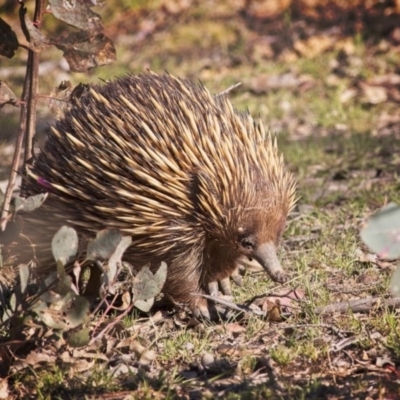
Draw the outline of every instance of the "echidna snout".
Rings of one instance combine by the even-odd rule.
[[[288,278],[282,267],[277,255],[277,250],[275,244],[271,242],[267,242],[260,245],[256,248],[252,254],[252,257],[260,264],[274,282],[283,283],[287,282]]]

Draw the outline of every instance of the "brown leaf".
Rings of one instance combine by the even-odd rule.
[[[18,48],[19,45],[17,37],[15,33],[7,23],[0,17],[0,55],[7,56],[5,57],[11,58],[14,56],[15,52]]]
[[[279,299],[274,302],[270,301],[267,297],[262,305],[262,309],[267,315],[267,320],[275,322],[281,322],[283,319],[281,313],[281,308],[279,303]]]
[[[230,333],[235,337],[240,336],[238,335],[246,330],[246,328],[245,327],[237,323],[230,323],[225,325],[224,326],[225,330]]]
[[[41,363],[50,364],[54,364],[56,361],[56,356],[53,354],[51,355],[47,353],[42,352],[39,350],[37,351],[35,350],[30,352],[27,356],[24,361],[31,366],[37,366]]]
[[[106,65],[116,60],[116,51],[113,42],[103,34],[99,33],[93,36],[83,31],[78,32],[70,32],[61,39],[55,42],[56,47],[62,50],[71,70],[75,72],[85,72],[97,66]]]
[[[71,1],[57,0],[49,0],[49,5],[47,10],[53,14],[57,18],[73,26],[86,31],[98,32],[103,29],[100,16],[92,11],[91,8],[96,5],[96,1],[76,0],[72,2]]]
[[[0,379],[0,399],[8,399],[9,397],[9,393],[8,382],[7,378],[3,378],[5,379]]]
[[[372,104],[374,105],[377,104],[387,101],[388,97],[387,95],[387,91],[384,87],[378,86],[371,86],[363,82],[360,82],[359,85],[362,91],[364,99],[363,99],[365,103]]]
[[[323,53],[334,45],[336,41],[335,37],[331,36],[323,35],[316,35],[304,40],[299,40],[294,43],[294,49],[298,52],[304,57],[309,58],[313,58]]]
[[[266,312],[268,320],[278,322],[282,321],[282,311],[288,309],[289,311],[293,309],[297,305],[297,301],[304,298],[305,295],[303,290],[288,291],[287,289],[282,289],[265,298],[261,306],[262,310]]]
[[[17,103],[18,100],[16,96],[13,92],[7,85],[6,83],[0,81],[0,108],[7,104],[18,106]],[[1,47],[0,49],[0,55],[1,53]]]

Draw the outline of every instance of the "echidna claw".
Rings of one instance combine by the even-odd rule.
[[[231,287],[230,278],[234,281],[237,286],[241,287],[243,283],[242,278],[238,270],[237,270],[229,277],[223,279],[218,282],[218,281],[209,282],[208,285],[208,294],[212,296],[218,296],[219,294],[219,288],[224,296],[232,296],[232,291]]]
[[[231,277],[234,282],[238,287],[242,287],[243,285],[243,279],[241,274],[240,273],[239,269],[236,269],[231,275]]]
[[[220,305],[213,304],[205,299],[201,299],[197,304],[192,310],[193,314],[196,318],[200,320],[202,319],[212,321],[221,320],[225,320],[233,317],[231,310],[227,309]]]
[[[224,295],[228,296],[232,296],[232,292],[231,288],[230,279],[229,277],[226,278],[221,280],[220,283],[221,290]]]
[[[196,307],[194,307],[192,311],[194,316],[198,319],[204,319],[211,320],[211,314],[208,305],[207,301],[205,299],[201,299],[203,300],[199,301]]]
[[[218,296],[219,291],[218,288],[218,283],[217,281],[213,281],[208,283],[208,291],[209,295],[214,296]]]
[[[283,272],[280,272],[276,274],[271,278],[275,281],[282,284],[287,283],[289,279],[289,275]]]

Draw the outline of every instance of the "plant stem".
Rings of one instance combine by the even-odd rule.
[[[22,146],[25,139],[24,166],[28,159],[32,158],[33,139],[36,126],[36,110],[38,86],[39,54],[29,48],[27,67],[21,101],[21,106],[20,121],[15,149],[11,169],[0,220],[0,230],[4,231],[10,216],[10,204],[15,186],[17,176],[20,163],[20,158]],[[36,0],[34,18],[34,22],[38,28],[42,22],[45,0]],[[23,26],[22,19],[26,10],[22,1],[20,10],[21,24]],[[26,40],[31,40],[28,36]]]
[[[39,53],[31,50],[28,52],[32,56],[30,65],[28,64],[28,70],[27,72],[30,76],[28,111],[27,120],[27,133],[25,142],[24,165],[33,155],[33,142],[36,126],[36,118],[37,114],[36,111],[38,88],[39,66]],[[36,0],[33,24],[34,23],[39,30],[43,18],[44,6],[45,0]]]

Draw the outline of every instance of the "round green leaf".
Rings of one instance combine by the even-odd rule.
[[[96,238],[89,242],[87,250],[87,258],[91,260],[99,260],[101,261],[108,260],[117,248],[122,239],[122,233],[117,229],[106,229],[97,233]]]
[[[15,207],[16,211],[21,211],[30,212],[38,208],[43,204],[46,199],[48,195],[48,193],[43,193],[31,196],[30,196],[26,198],[16,198],[15,201]]]
[[[392,277],[390,287],[391,292],[394,297],[400,297],[400,266],[398,266]]]
[[[154,274],[150,271],[148,266],[143,267],[138,273],[135,278],[133,284],[132,290],[136,306],[136,301],[141,300],[147,300],[153,298],[160,293],[164,285],[166,279],[167,273],[167,264],[164,262],[162,262],[158,271]]]
[[[18,267],[19,274],[20,280],[20,286],[21,294],[24,294],[27,288],[29,280],[30,274],[30,269],[28,265],[29,264],[19,264]]]
[[[53,255],[56,261],[60,261],[65,266],[69,260],[77,254],[78,246],[78,236],[76,231],[72,228],[67,226],[63,226],[55,235],[52,240],[52,249]]]
[[[83,347],[89,344],[90,338],[90,333],[89,328],[85,327],[77,331],[72,332],[68,332],[66,336],[66,339],[68,343],[71,347]]]
[[[392,259],[400,256],[400,207],[394,203],[390,203],[384,207],[369,219],[366,226],[361,232],[361,237],[364,242],[372,251],[376,253],[382,258],[387,258]]]

